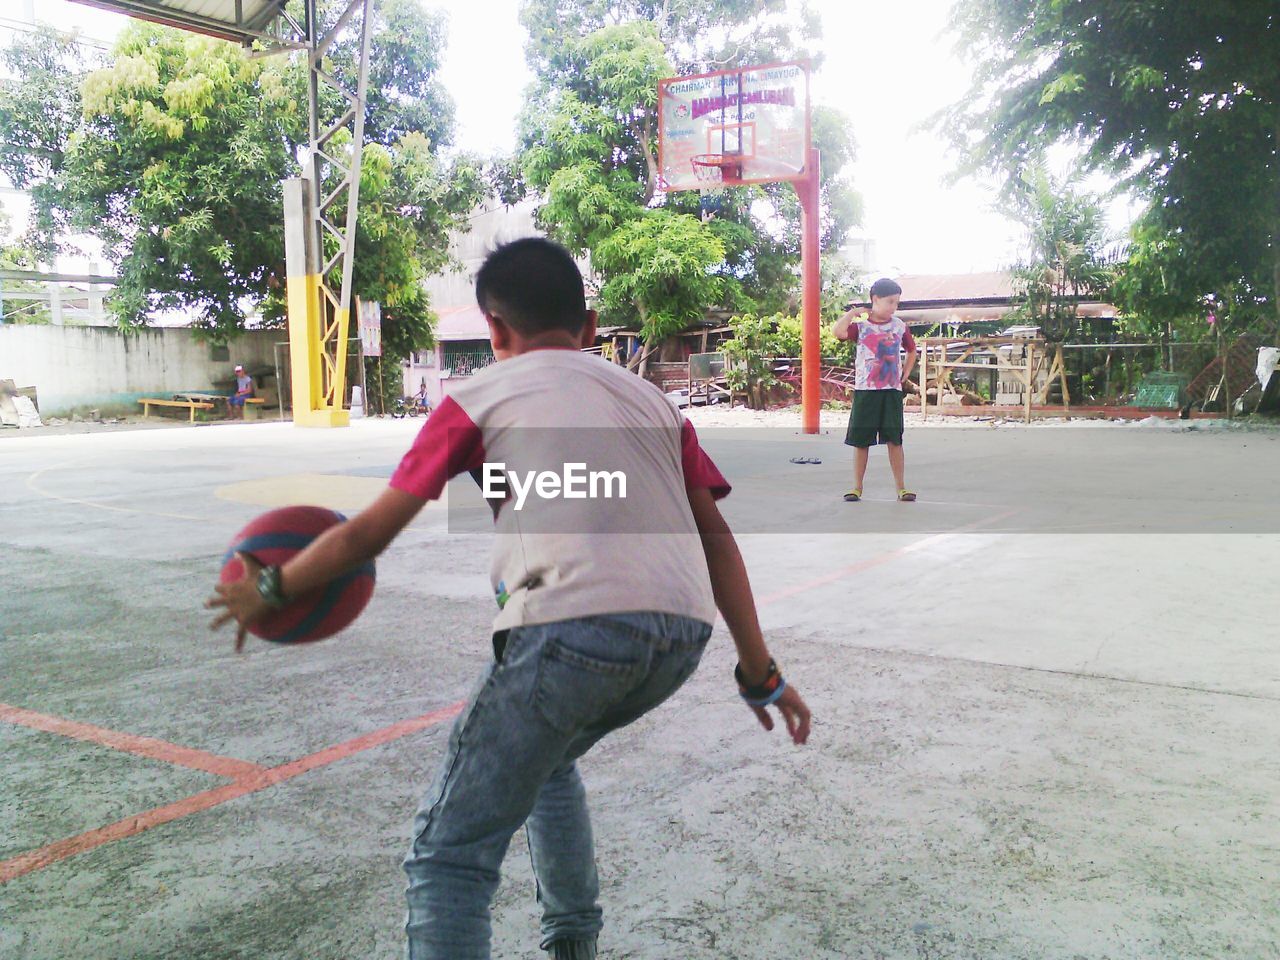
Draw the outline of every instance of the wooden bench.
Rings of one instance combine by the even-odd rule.
[[[225,394],[219,394],[188,392],[174,394],[172,399],[210,403],[216,407],[220,404],[226,405],[226,415],[230,416],[230,397]],[[247,397],[244,402],[246,406],[252,404],[260,409],[266,399],[258,397]]]
[[[150,406],[184,408],[190,410],[190,422],[195,423],[196,410],[210,410],[214,408],[215,404],[211,402],[186,399],[179,399],[169,400],[153,398],[143,398],[137,401],[143,406],[143,418],[150,417]]]

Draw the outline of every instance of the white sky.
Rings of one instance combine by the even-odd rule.
[[[876,242],[878,273],[982,272],[1005,267],[1018,255],[1019,227],[992,211],[993,189],[968,179],[951,186],[945,181],[954,163],[945,140],[932,132],[914,132],[914,126],[967,91],[969,73],[945,27],[951,0],[902,0],[896,3],[852,3],[848,0],[810,0],[822,17],[826,63],[813,80],[813,102],[837,107],[850,118],[859,153],[851,175],[866,204],[862,234]],[[451,22],[441,78],[456,101],[459,147],[487,154],[514,147],[515,121],[530,76],[523,57],[524,34],[517,17],[519,0],[420,0],[424,7],[445,9]],[[5,0],[0,6],[0,42],[8,42],[8,30],[28,7],[54,27],[81,30],[87,37],[109,41],[119,30],[125,18],[65,0]],[[1120,230],[1128,223],[1123,205],[1114,205],[1113,227]],[[11,194],[0,194],[12,214],[19,216]]]

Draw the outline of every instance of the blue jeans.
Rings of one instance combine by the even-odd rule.
[[[490,902],[498,886],[500,867],[513,833],[525,824],[542,917],[542,948],[557,940],[594,941],[602,926],[591,829],[584,788],[574,761],[605,735],[636,720],[675,692],[695,670],[712,629],[708,623],[664,613],[623,613],[513,628],[500,661],[491,665],[453,729],[442,768],[415,816],[413,843],[404,865],[408,878],[408,956],[413,960],[490,960]]]

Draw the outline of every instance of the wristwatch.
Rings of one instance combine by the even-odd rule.
[[[273,609],[279,609],[286,605],[287,601],[281,590],[281,568],[277,565],[262,567],[257,579],[257,591],[265,603]]]

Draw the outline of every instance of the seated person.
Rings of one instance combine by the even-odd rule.
[[[230,419],[244,419],[245,399],[254,396],[255,390],[253,378],[247,375],[242,365],[236,365],[234,371],[236,382],[236,392],[228,398]]]

